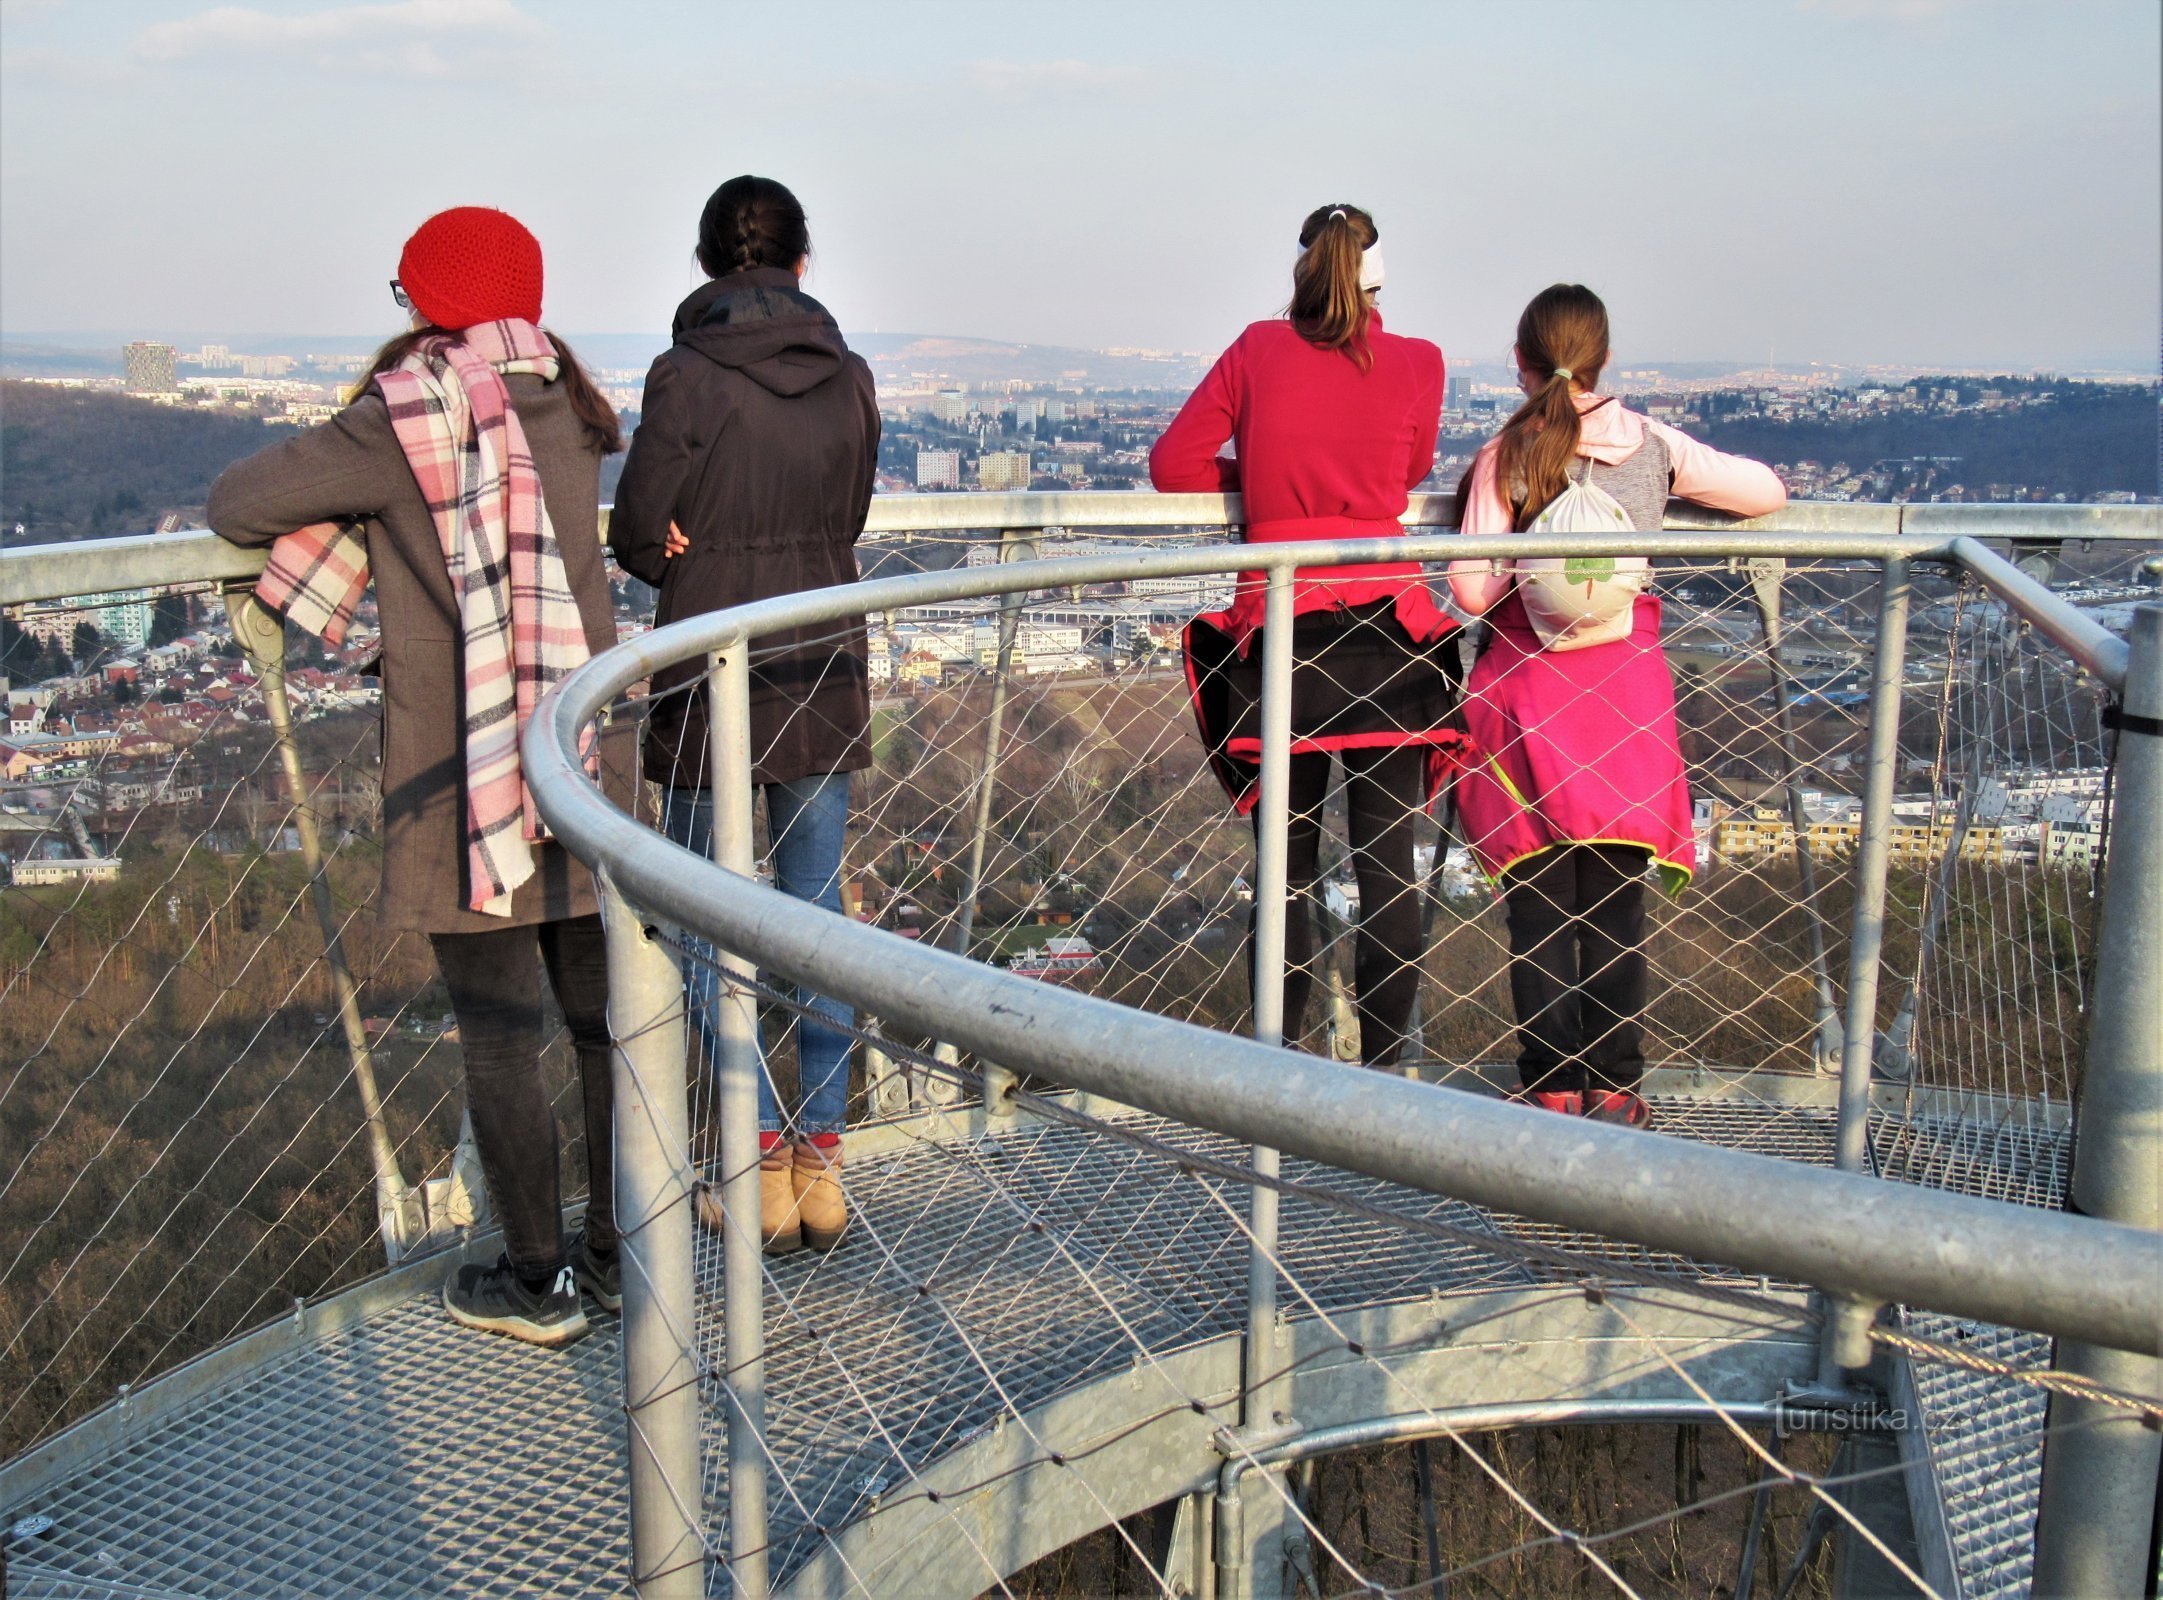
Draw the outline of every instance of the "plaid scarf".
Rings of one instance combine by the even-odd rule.
[[[561,365],[551,343],[529,322],[501,320],[425,341],[397,368],[376,379],[409,466],[436,525],[461,618],[465,721],[465,843],[471,910],[508,918],[513,891],[535,871],[529,843],[549,836],[523,780],[517,739],[541,694],[589,658],[583,623],[567,579],[531,453],[501,375],[528,372],[552,381]],[[258,593],[272,608],[337,643],[367,582],[365,547],[356,524],[316,524],[278,540]]]

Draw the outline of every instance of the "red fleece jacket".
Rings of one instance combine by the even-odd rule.
[[[1431,470],[1443,392],[1445,362],[1434,343],[1386,333],[1377,314],[1368,325],[1372,364],[1365,372],[1345,354],[1308,344],[1284,319],[1252,323],[1220,358],[1150,453],[1151,483],[1164,492],[1240,492],[1244,497],[1248,542],[1397,535],[1410,492]],[[1433,604],[1417,564],[1396,565],[1300,570],[1295,610],[1303,612],[1397,596],[1399,617],[1416,639],[1445,623]],[[1260,574],[1246,574],[1223,625],[1244,643],[1262,618]],[[1217,456],[1227,438],[1235,442],[1236,460]]]

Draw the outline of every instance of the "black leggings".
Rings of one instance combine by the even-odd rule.
[[[1510,982],[1519,1025],[1519,1073],[1526,1091],[1573,1091],[1638,1088],[1644,1066],[1638,1020],[1646,1003],[1647,970],[1644,952],[1643,875],[1651,853],[1640,846],[1573,844],[1549,849],[1510,869],[1503,877],[1511,948]]]
[[[589,1193],[585,1227],[592,1246],[604,1255],[616,1247],[612,1183],[612,1088],[605,943],[598,915],[483,932],[430,935],[459,1027],[469,1111],[491,1201],[503,1229],[505,1255],[522,1278],[552,1276],[564,1266],[557,1122],[540,1066],[543,1033],[539,970],[544,961],[574,1046],[583,1089]]]
[[[1414,821],[1422,806],[1426,747],[1415,745],[1339,752],[1345,769],[1348,836],[1361,900],[1355,947],[1355,988],[1364,1059],[1369,1065],[1393,1066],[1400,1056],[1419,987],[1422,930],[1421,897],[1414,870]],[[1285,1044],[1294,1046],[1304,1033],[1303,1019],[1313,979],[1314,935],[1309,890],[1317,875],[1323,805],[1328,790],[1331,756],[1314,752],[1290,758],[1285,971],[1282,1020]],[[1254,991],[1250,916],[1250,993]],[[1252,816],[1259,840],[1259,806]]]

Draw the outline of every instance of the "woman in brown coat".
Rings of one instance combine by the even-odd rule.
[[[709,199],[699,224],[698,258],[711,279],[678,307],[672,348],[655,361],[611,517],[609,545],[624,569],[661,589],[656,624],[787,593],[853,582],[859,576],[854,551],[872,495],[880,430],[872,377],[825,308],[799,287],[810,247],[804,211],[786,187],[748,175],[727,181]],[[837,913],[851,771],[868,766],[868,668],[860,623],[768,634],[754,641],[751,696],[753,781],[763,789],[777,887]],[[760,1079],[762,1231],[768,1251],[833,1247],[845,1223],[838,1168],[850,1045],[848,1007],[806,992],[797,1031],[800,1097],[784,1111],[766,1073]],[[679,843],[705,854],[712,843],[702,661],[657,672],[645,750],[648,774],[665,785],[665,827]],[[716,975],[702,963],[690,975],[695,1011],[712,1060]]]
[[[543,266],[537,241],[510,216],[464,207],[432,217],[406,244],[392,291],[413,325],[380,352],[350,405],[331,421],[231,466],[212,487],[207,519],[221,536],[243,547],[273,546],[299,528],[347,518],[361,523],[381,621],[383,868],[379,924],[429,935],[457,1017],[474,1135],[505,1244],[496,1267],[466,1266],[444,1292],[453,1319],[544,1345],[566,1344],[588,1331],[578,1288],[610,1310],[621,1305],[612,1205],[610,1077],[606,961],[591,875],[553,840],[500,846],[520,860],[497,897],[496,859],[477,853],[470,820],[477,788],[463,708],[488,690],[469,670],[490,640],[475,634],[472,597],[489,574],[470,567],[454,586],[448,552],[475,505],[506,504],[515,525],[522,486],[550,581],[538,600],[512,598],[506,638],[528,628],[534,606],[558,651],[600,653],[616,642],[597,519],[600,461],[621,446],[615,414],[562,342],[538,331]],[[584,1097],[590,1197],[583,1232],[566,1241],[561,1224],[557,1123],[541,1068],[543,963],[575,1044]],[[475,437],[492,422],[511,445],[494,480],[474,482]],[[465,417],[463,440],[445,432],[445,415]],[[470,474],[455,501],[443,489],[460,471]],[[516,587],[520,547],[514,538],[506,564]]]

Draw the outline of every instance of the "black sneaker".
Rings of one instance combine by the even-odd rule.
[[[619,1313],[623,1305],[620,1250],[602,1258],[591,1250],[585,1231],[581,1225],[567,1239],[567,1255],[578,1287],[602,1309]]]
[[[504,1256],[493,1266],[465,1265],[444,1285],[443,1302],[450,1319],[464,1326],[495,1332],[538,1345],[558,1348],[584,1337],[590,1329],[578,1296],[573,1269],[566,1264],[545,1292],[527,1290]]]

